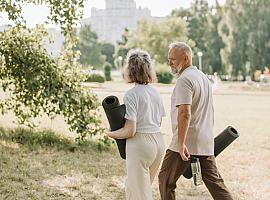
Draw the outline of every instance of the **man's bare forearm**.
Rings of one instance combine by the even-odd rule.
[[[187,133],[190,121],[191,115],[189,111],[185,109],[177,108],[179,109],[178,116],[178,142],[179,146],[183,146],[185,143]]]

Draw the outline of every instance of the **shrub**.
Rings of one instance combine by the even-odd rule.
[[[92,140],[81,140],[75,143],[73,139],[69,138],[57,133],[52,130],[46,129],[41,130],[37,130],[26,128],[21,128],[9,129],[0,127],[0,140],[10,142],[17,143],[24,146],[29,148],[31,150],[35,150],[39,148],[55,148],[59,150],[65,150],[73,152],[79,150],[85,152],[89,152],[89,150],[93,150],[99,152],[110,150],[112,142],[106,137],[102,140],[90,141]]]
[[[68,149],[73,146],[74,146],[74,142],[70,139],[60,135],[61,134],[57,134],[51,130],[44,130],[36,131],[32,129],[26,128],[6,129],[5,129],[1,127],[0,130],[0,139],[8,141],[10,141],[33,148],[38,147],[55,147],[59,149]]]
[[[1,98],[0,107],[0,112],[3,114],[9,111],[14,112],[17,120],[20,124],[26,125],[32,128],[35,126],[33,119],[44,114],[53,119],[56,115],[62,115],[69,126],[70,130],[78,133],[78,139],[82,139],[88,135],[92,136],[102,133],[101,123],[100,118],[97,114],[97,110],[100,103],[96,95],[86,88],[81,84],[82,78],[78,70],[80,66],[71,58],[72,51],[67,49],[63,52],[59,58],[55,58],[48,54],[47,50],[43,46],[44,28],[40,27],[34,30],[25,28],[22,26],[15,26],[4,32],[0,32],[0,75],[1,83],[0,87],[5,94],[5,98]],[[70,59],[74,61],[69,62]]]
[[[164,64],[158,64],[156,68],[156,74],[158,83],[170,84],[172,82],[173,78],[173,76],[171,72],[170,71],[169,67]]]
[[[102,75],[98,74],[91,74],[89,75],[88,75],[86,80],[84,81],[89,82],[95,82],[104,83],[105,81],[105,79]]]
[[[104,76],[106,81],[111,81],[112,80],[111,76],[111,72],[112,66],[110,63],[106,62],[103,67],[104,71]]]

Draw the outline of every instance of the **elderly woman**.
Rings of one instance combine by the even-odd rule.
[[[134,87],[126,92],[124,98],[124,104],[126,105],[125,126],[117,131],[108,132],[108,136],[117,139],[127,138],[126,147],[126,161],[127,177],[125,185],[126,199],[131,200],[152,200],[152,194],[151,185],[156,175],[165,151],[165,147],[160,128],[162,117],[165,116],[165,111],[160,93],[155,89],[151,83],[155,80],[155,74],[151,64],[151,59],[149,54],[144,51],[136,49],[129,52],[127,58],[127,65],[124,76],[127,81],[134,84]]]

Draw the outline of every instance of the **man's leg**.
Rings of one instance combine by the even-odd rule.
[[[190,162],[187,162],[183,161],[179,153],[177,152],[172,151],[168,149],[164,158],[160,172],[158,177],[159,179],[159,187],[161,198],[161,200],[175,200],[175,195],[176,183],[179,178],[184,172]]]
[[[230,193],[218,171],[216,164],[215,157],[213,156],[201,156],[199,157],[201,166],[202,176],[203,181],[208,189],[214,200],[231,200],[233,199]]]

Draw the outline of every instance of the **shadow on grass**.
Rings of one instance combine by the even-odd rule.
[[[73,152],[78,151],[76,150],[83,151],[98,151],[96,152],[109,151],[112,145],[110,141],[93,141],[87,140],[76,142],[72,139],[56,133],[54,131],[45,129],[46,130],[41,130],[37,131],[32,129],[23,128],[7,129],[0,127],[0,139],[9,142],[13,142],[21,145],[26,147],[30,150],[35,150],[39,148],[53,148],[59,150],[63,150]]]

